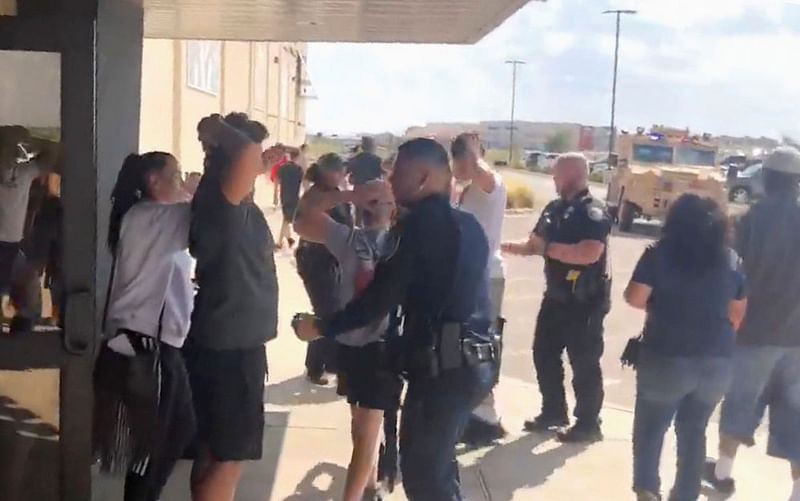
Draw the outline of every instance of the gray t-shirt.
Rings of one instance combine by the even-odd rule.
[[[339,263],[341,276],[340,289],[341,308],[345,306],[365,288],[372,279],[375,267],[380,257],[387,233],[382,231],[372,231],[359,228],[352,228],[346,225],[331,221],[327,230],[324,244]],[[344,333],[336,337],[337,342],[349,346],[359,347],[378,341],[386,334],[389,323],[388,316],[365,327]]]
[[[0,167],[0,242],[17,243],[23,239],[25,221],[31,186],[34,180],[40,175],[41,171],[35,162],[7,167]]]
[[[737,336],[740,345],[800,346],[800,205],[790,196],[780,197],[769,197],[755,204],[736,224],[735,239],[735,248],[741,257],[743,270],[747,278],[749,294],[747,313]]]

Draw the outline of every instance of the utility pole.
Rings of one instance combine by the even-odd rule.
[[[610,129],[609,146],[609,158],[615,149],[615,115],[616,101],[617,81],[618,69],[619,47],[620,36],[621,14],[631,15],[636,14],[637,10],[608,10],[603,12],[603,14],[614,14],[616,17],[616,29],[615,48],[614,59],[613,76],[612,99]]]
[[[514,123],[515,119],[515,106],[516,88],[517,66],[526,64],[526,61],[516,60],[508,60],[504,63],[512,65],[512,82],[511,105],[510,133],[509,142],[509,148],[508,165],[511,166],[513,160],[514,142],[514,131],[515,127]]]

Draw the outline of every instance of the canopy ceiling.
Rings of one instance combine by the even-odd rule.
[[[151,38],[269,41],[394,42],[440,43],[471,44],[481,39],[530,0],[145,0],[145,36]]]

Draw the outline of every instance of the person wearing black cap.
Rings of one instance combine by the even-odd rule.
[[[349,182],[354,186],[359,186],[382,176],[383,172],[381,168],[382,160],[376,153],[376,147],[374,138],[367,136],[363,136],[361,144],[361,152],[350,159],[347,164],[347,173]]]
[[[361,186],[370,181],[383,177],[382,161],[380,157],[375,153],[376,149],[374,138],[367,136],[363,136],[361,144],[361,152],[352,157],[347,163],[347,173],[350,184],[354,186]],[[357,208],[356,213],[356,224],[361,225],[362,221],[362,210]]]

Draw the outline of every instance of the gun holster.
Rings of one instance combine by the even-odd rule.
[[[409,376],[416,377],[435,378],[440,376],[443,372],[464,367],[471,367],[487,361],[498,360],[499,352],[497,341],[482,341],[472,334],[466,325],[460,323],[450,322],[443,324],[432,332],[433,345],[415,351],[410,355],[407,371]]]

